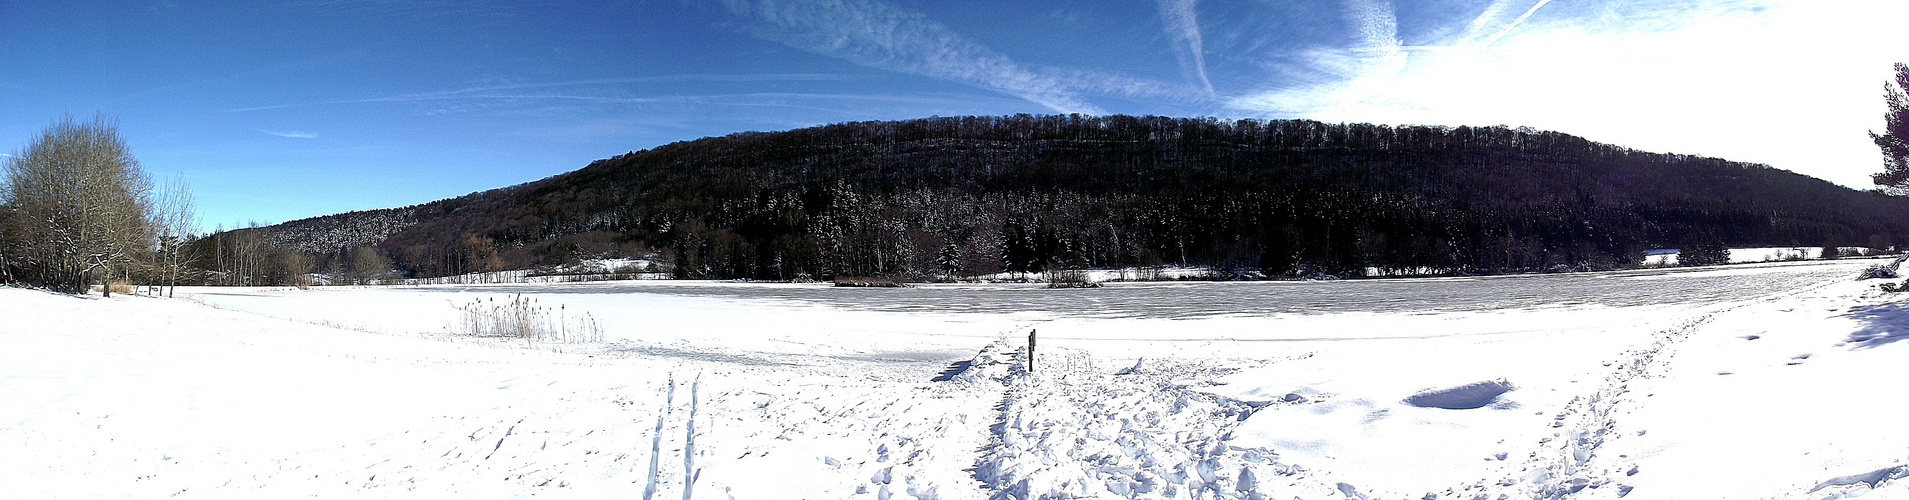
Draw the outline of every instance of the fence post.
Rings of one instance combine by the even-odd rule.
[[[1036,330],[1031,329],[1028,338],[1027,361],[1027,368],[1030,373],[1035,372],[1035,358],[1036,336]]]

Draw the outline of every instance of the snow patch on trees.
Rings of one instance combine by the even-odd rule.
[[[376,246],[389,236],[417,224],[416,212],[413,206],[393,209],[357,211],[293,221],[271,226],[267,232],[267,238],[275,244],[287,246],[307,253],[321,255],[345,252],[361,247]]]

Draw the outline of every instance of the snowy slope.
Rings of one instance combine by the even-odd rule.
[[[593,498],[1757,498],[1909,497],[1909,435],[1893,429],[1904,408],[1891,392],[1909,347],[1909,307],[1851,278],[1867,261],[1836,261],[1569,275],[1312,283],[1118,283],[1094,290],[1044,290],[1033,284],[939,285],[897,290],[838,289],[817,285],[685,282],[186,290],[193,299],[79,298],[0,288],[0,433],[0,485],[5,497],[241,497],[328,496],[512,498],[539,494]],[[603,321],[607,343],[561,344],[450,335],[460,303],[516,295]],[[1034,372],[1024,364],[1029,329],[1039,331]]]

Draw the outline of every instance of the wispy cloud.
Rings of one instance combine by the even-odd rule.
[[[1552,0],[1539,0],[1521,15],[1515,19],[1504,28],[1483,41],[1480,45],[1487,46],[1491,45],[1514,29],[1529,18],[1541,8],[1547,4]]]
[[[1058,112],[1106,113],[1060,82],[1025,67],[1002,54],[966,38],[919,13],[907,11],[880,0],[725,0],[722,5],[733,15],[743,20],[745,29],[754,36],[813,53],[846,60],[860,65],[956,82],[1019,97]]]
[[[259,132],[278,137],[298,139],[315,139],[319,137],[317,134],[297,131],[285,132],[266,130],[261,129]]]
[[[1354,23],[1354,27],[1361,43],[1362,48],[1370,50],[1383,50],[1390,54],[1403,44],[1398,38],[1396,13],[1393,4],[1387,0],[1350,0],[1347,5],[1347,14]]]
[[[1158,0],[1159,9],[1166,33],[1172,40],[1174,52],[1188,80],[1203,87],[1208,95],[1214,94],[1214,88],[1207,74],[1204,52],[1204,45],[1195,7],[1197,0]]]
[[[1454,46],[1475,46],[1477,41],[1489,34],[1500,23],[1507,12],[1514,8],[1513,4],[1529,0],[1493,0],[1481,13],[1470,21],[1461,35],[1455,37]]]
[[[1251,113],[1294,116],[1332,115],[1363,101],[1384,95],[1398,75],[1407,67],[1408,52],[1398,35],[1397,18],[1393,4],[1387,0],[1349,0],[1343,13],[1351,26],[1354,45],[1340,49],[1315,49],[1301,53],[1297,67],[1284,68],[1289,72],[1323,76],[1266,91],[1235,98],[1228,102],[1229,107]]]
[[[315,57],[273,63],[260,67],[216,77],[169,83],[133,92],[126,97],[141,99],[219,84],[230,85],[248,80],[270,75],[280,75],[311,71],[348,62],[365,56],[362,50],[349,50]]]
[[[1210,104],[1215,100],[1212,89],[1100,70],[1076,68],[1042,68],[1040,72],[1066,87],[1089,94],[1145,101],[1190,105]]]
[[[441,103],[419,111],[426,115],[451,115],[481,112],[502,112],[520,115],[555,115],[574,116],[580,104],[592,106],[615,105],[674,105],[787,108],[820,111],[852,117],[873,118],[887,115],[873,114],[871,106],[885,106],[903,109],[936,109],[946,113],[958,113],[980,102],[995,99],[1006,101],[1011,97],[973,94],[944,95],[801,92],[761,92],[622,96],[574,94],[547,91],[549,87],[569,85],[577,82],[507,85],[346,100],[266,106],[233,110],[239,112],[326,105],[388,103]],[[317,134],[260,130],[260,132],[282,137],[307,139],[316,138]],[[1134,89],[1144,89],[1145,85],[1135,84]]]
[[[45,95],[57,95],[50,91],[4,80],[0,80],[0,89],[3,89]]]
[[[634,103],[649,102],[653,99],[616,96],[550,93],[524,93],[520,91],[574,87],[608,86],[671,81],[696,82],[828,81],[846,81],[862,78],[854,75],[807,73],[784,74],[684,74],[547,82],[495,84],[475,86],[451,90],[400,94],[362,98],[265,105],[231,109],[225,112],[245,112],[344,104],[393,103],[457,100],[570,100],[615,103]]]
[[[463,0],[300,0],[289,3],[290,7],[348,15],[418,15],[434,17],[456,16],[465,17],[473,16],[500,17],[513,13],[511,2]]]

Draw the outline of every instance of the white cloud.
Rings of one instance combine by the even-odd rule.
[[[1561,131],[1638,149],[1716,156],[1734,160],[1765,163],[1855,187],[1868,187],[1868,174],[1880,169],[1880,156],[1865,132],[1881,127],[1881,87],[1894,61],[1909,61],[1909,45],[1900,43],[1898,21],[1909,18],[1909,3],[1802,0],[1695,0],[1667,5],[1644,2],[1615,2],[1576,11],[1560,11],[1557,5],[1528,18],[1486,50],[1413,50],[1408,64],[1396,69],[1337,52],[1345,71],[1336,83],[1293,89],[1277,89],[1231,101],[1236,112],[1333,120],[1456,125],[1520,125]],[[1427,45],[1450,46],[1464,44],[1461,36]]]
[[[300,139],[315,139],[319,137],[318,135],[313,133],[293,131],[291,132],[280,132],[260,129],[259,132],[278,137]]]
[[[1202,35],[1195,8],[1197,0],[1157,0],[1167,35],[1175,42],[1173,49],[1189,81],[1197,84],[1204,88],[1206,94],[1210,95],[1214,94],[1214,88],[1207,74],[1205,63]]]
[[[754,36],[809,52],[842,59],[860,65],[957,82],[1012,95],[1063,113],[1106,113],[1056,79],[1028,69],[1004,55],[969,40],[918,13],[906,11],[879,0],[727,0],[722,3],[734,15],[746,21],[746,29]]]

